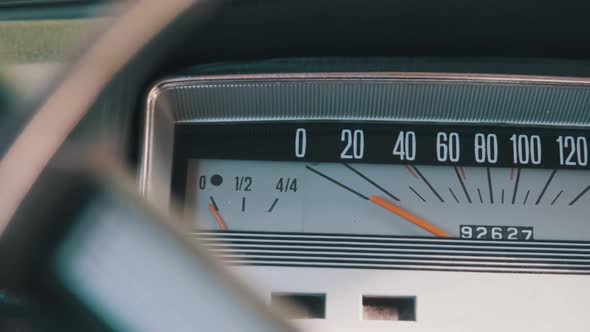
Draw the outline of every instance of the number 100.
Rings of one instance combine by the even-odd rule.
[[[531,163],[537,165],[541,163],[542,156],[541,137],[537,135],[526,136],[528,135],[519,135],[513,134],[510,139],[513,145],[513,163],[525,165]]]

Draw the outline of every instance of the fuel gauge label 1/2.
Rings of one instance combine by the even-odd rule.
[[[192,215],[197,230],[368,235],[382,235],[400,237],[430,237],[481,240],[522,241],[543,240],[590,241],[590,224],[587,220],[590,181],[583,170],[445,166],[327,163],[200,159],[192,159],[189,164],[186,198],[186,213]]]

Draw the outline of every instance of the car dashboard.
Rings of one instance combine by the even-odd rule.
[[[223,4],[197,27],[183,25],[173,52],[162,54],[158,48],[148,47],[140,53],[143,61],[117,75],[70,138],[81,146],[100,137],[128,166],[137,183],[133,189],[150,204],[173,215],[186,236],[199,243],[272,308],[288,301],[298,309],[284,313],[298,329],[314,331],[407,331],[586,330],[585,309],[589,304],[590,230],[587,215],[590,204],[589,148],[590,102],[589,24],[578,16],[582,8],[569,7],[559,16],[555,7],[523,3],[474,4],[463,1],[447,4],[378,1],[370,7],[359,1],[276,1],[239,1]]]
[[[146,96],[139,191],[155,204],[177,204],[188,232],[255,287],[271,305],[274,298],[287,297],[306,309],[292,318],[303,326],[321,330],[401,330],[470,329],[498,314],[504,317],[477,329],[496,330],[508,319],[519,329],[526,329],[548,302],[560,317],[579,314],[559,298],[579,292],[588,267],[585,208],[590,186],[587,182],[588,150],[585,107],[590,90],[585,79],[533,76],[381,72],[298,73],[185,76],[165,78],[155,83]],[[543,287],[548,282],[559,289]],[[531,291],[536,299],[531,306]]]

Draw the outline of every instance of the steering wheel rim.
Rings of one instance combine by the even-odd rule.
[[[0,204],[0,238],[18,208],[33,186],[40,175],[67,140],[69,135],[89,111],[102,93],[122,75],[131,75],[135,64],[141,64],[140,70],[147,74],[168,52],[174,49],[175,41],[182,38],[181,29],[191,28],[212,11],[214,2],[186,0],[162,1],[141,0],[134,3],[105,31],[94,42],[77,54],[63,75],[38,105],[30,118],[8,149],[0,163],[0,196],[4,198]],[[138,77],[144,77],[140,71]]]

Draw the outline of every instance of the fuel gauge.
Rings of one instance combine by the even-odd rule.
[[[253,161],[243,161],[236,163],[229,161],[205,160],[196,160],[191,162],[190,173],[195,172],[196,183],[192,183],[187,191],[188,213],[195,213],[196,228],[203,230],[210,230],[299,232],[303,232],[303,188],[302,179],[306,170],[299,164],[275,162],[262,163]]]

